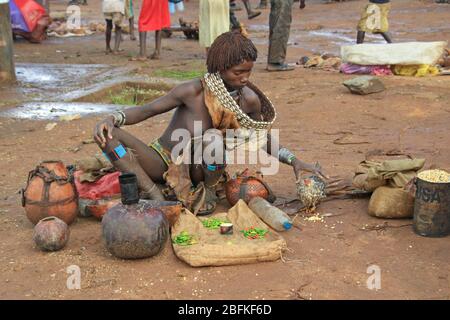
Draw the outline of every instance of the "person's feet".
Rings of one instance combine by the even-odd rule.
[[[115,55],[119,55],[123,53],[124,51],[124,49],[116,49],[112,51],[112,54]]]
[[[137,39],[135,35],[136,34],[131,34],[130,37],[131,42],[132,41],[136,41]]]
[[[202,206],[197,213],[197,216],[204,216],[209,215],[213,213],[217,207],[217,206],[219,199],[215,193],[215,190],[211,187],[205,187],[205,200]]]
[[[159,60],[160,56],[161,55],[157,52],[154,52],[149,58],[152,60]]]
[[[135,56],[137,57],[132,57],[128,60],[133,61],[137,61],[144,62],[149,60],[149,58],[145,56]]]
[[[261,13],[260,11],[254,11],[250,13],[249,12],[248,19],[252,19],[259,16]]]
[[[113,51],[111,48],[106,48],[105,53],[107,55],[111,54]]]
[[[267,66],[266,70],[269,71],[289,71],[294,70],[295,67],[294,66],[290,64],[284,63],[275,64],[269,63]]]

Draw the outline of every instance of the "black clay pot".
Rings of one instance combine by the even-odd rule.
[[[163,212],[157,208],[152,208],[152,205],[143,200],[137,204],[127,205],[119,204],[109,209],[102,221],[103,236],[108,250],[111,254],[119,258],[126,259],[135,259],[151,257],[159,253],[164,246],[168,238],[169,232],[169,223]]]
[[[122,192],[122,203],[114,206],[103,216],[102,225],[103,237],[105,241],[106,247],[110,253],[116,257],[124,259],[135,259],[152,257],[160,252],[163,248],[169,236],[169,223],[163,211],[157,208],[150,202],[136,198],[129,190],[134,188],[127,186],[126,192]],[[125,183],[130,184],[129,178]],[[127,198],[129,194],[131,198]]]

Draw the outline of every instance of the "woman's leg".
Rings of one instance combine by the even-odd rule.
[[[155,50],[151,57],[151,59],[158,59],[160,58],[161,42],[162,35],[161,34],[161,30],[156,30],[155,33]]]
[[[111,162],[115,168],[123,172],[132,172],[136,174],[140,190],[149,195],[150,199],[160,200],[164,200],[162,193],[154,183],[164,183],[163,175],[167,168],[165,164],[158,154],[144,143],[129,133],[119,128],[114,128],[112,133],[113,139],[107,139],[105,147],[101,150],[108,155],[109,153],[122,155],[120,158],[109,156]],[[120,154],[120,151],[122,147],[126,150],[126,154]]]

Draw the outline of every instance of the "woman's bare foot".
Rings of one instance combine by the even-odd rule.
[[[137,57],[133,57],[128,60],[133,61],[139,61],[143,62],[148,61],[148,58],[144,56],[135,56]]]
[[[120,49],[112,51],[113,55],[119,55],[123,53],[124,51],[124,49]]]
[[[158,60],[160,58],[160,54],[156,52],[154,52],[149,58],[153,60]]]
[[[111,54],[113,52],[111,48],[106,48],[105,53],[107,55]]]

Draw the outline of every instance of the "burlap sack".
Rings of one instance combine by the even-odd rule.
[[[359,173],[354,176],[352,184],[355,188],[367,191],[372,192],[379,187],[384,185],[386,184],[386,180],[380,179],[369,179],[367,173]]]
[[[176,256],[181,260],[194,267],[207,266],[216,266],[245,264],[268,261],[274,261],[280,258],[282,251],[286,249],[287,245],[284,239],[275,231],[271,229],[258,218],[248,207],[244,201],[241,200],[226,213],[220,213],[212,215],[217,218],[227,218],[233,225],[234,231],[232,235],[223,235],[216,229],[211,230],[204,227],[201,220],[188,211],[181,214],[177,223],[173,226],[171,236],[173,241],[183,230],[194,236],[199,243],[187,246],[183,246],[173,243],[173,248]],[[252,226],[258,228],[269,229],[270,231],[265,238],[252,240],[245,238],[241,230]]]
[[[408,158],[404,159],[380,160],[367,159],[359,164],[355,172],[355,175],[353,179],[353,187],[372,192],[377,188],[381,186],[386,185],[399,188],[403,188],[409,181],[415,177],[417,173],[424,165],[426,159],[413,159]]]
[[[375,190],[370,199],[368,210],[369,215],[380,218],[408,218],[413,217],[414,209],[414,199],[407,191],[402,188],[398,188],[386,186],[381,186]]]

